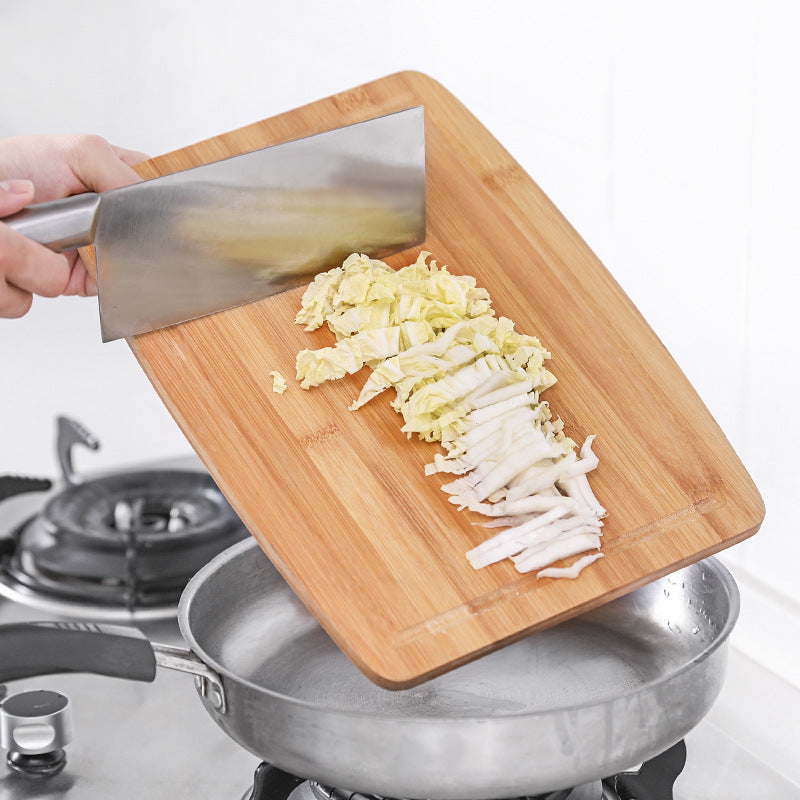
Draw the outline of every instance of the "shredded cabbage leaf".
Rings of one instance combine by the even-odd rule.
[[[269,376],[273,378],[273,383],[272,388],[274,393],[282,394],[286,391],[288,384],[284,376],[279,371],[274,370],[269,372]]]
[[[414,263],[399,270],[355,252],[340,267],[318,275],[304,293],[296,321],[311,332],[326,323],[337,339],[333,346],[299,351],[296,359],[297,379],[305,390],[359,371],[366,365],[371,372],[350,408],[355,411],[388,389],[395,390],[390,404],[403,418],[402,431],[430,442],[439,442],[445,452],[435,454],[425,474],[451,473],[460,477],[442,486],[454,504],[491,518],[486,527],[507,527],[465,554],[475,569],[510,558],[519,572],[538,571],[538,577],[574,577],[596,558],[577,559],[571,566],[545,570],[551,564],[600,548],[604,510],[590,488],[586,475],[600,463],[592,450],[593,436],[588,437],[578,454],[576,443],[564,434],[562,420],[553,418],[547,402],[540,395],[557,380],[544,364],[551,356],[536,337],[518,332],[510,318],[495,315],[488,292],[469,276],[455,275],[422,252]]]

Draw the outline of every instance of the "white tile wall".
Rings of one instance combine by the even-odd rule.
[[[800,290],[800,191],[798,102],[800,5],[790,0],[642,3],[631,0],[580,0],[570,3],[451,0],[389,2],[301,0],[283,4],[243,0],[146,0],[133,4],[85,0],[32,0],[0,4],[0,137],[37,132],[89,131],[155,155],[403,68],[421,69],[438,79],[465,102],[543,187],[616,276],[682,366],[750,469],[767,502],[768,518],[758,536],[729,552],[730,561],[778,591],[772,598],[791,616],[800,603],[800,534],[793,503],[800,494],[800,434],[794,420],[800,377],[796,328]],[[0,472],[53,473],[52,419],[59,411],[73,414],[95,430],[106,446],[101,454],[88,454],[79,462],[97,467],[188,451],[188,446],[122,343],[100,346],[92,301],[39,301],[25,321],[0,321]],[[784,667],[800,676],[800,651],[782,642]]]

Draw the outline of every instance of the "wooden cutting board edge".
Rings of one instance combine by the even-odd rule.
[[[217,146],[233,133],[252,138],[254,148],[263,145],[258,133],[264,123],[280,128],[284,120],[299,114],[305,114],[310,118],[307,135],[329,129],[332,125],[319,122],[314,126],[314,110],[320,103],[335,104],[343,119],[336,127],[420,104],[420,96],[431,93],[454,100],[449,92],[428,76],[417,72],[403,72],[338,94],[275,117],[156,158],[137,166],[137,171],[145,178],[160,176],[165,164],[173,164],[176,156],[188,167],[224,156]],[[295,590],[351,659],[375,682],[388,688],[406,688],[480,656],[495,648],[490,645],[433,670],[409,676],[401,670],[392,675],[377,672],[338,632],[270,544],[259,537],[259,542]],[[508,199],[512,211],[518,210],[515,197],[521,188],[541,194],[543,207],[553,210],[546,197],[501,145],[487,131],[486,136],[493,158],[498,160],[494,172],[486,172],[484,180]],[[393,643],[396,648],[413,648],[425,636],[447,636],[477,610],[472,602],[420,624],[398,632]],[[604,603],[697,560],[710,555],[755,533],[763,520],[763,503],[758,495],[757,509],[751,526],[734,537],[706,548],[701,552],[604,594]],[[142,353],[136,336],[128,342],[135,356],[192,446],[204,457],[190,426],[168,398]],[[369,100],[376,86],[393,85],[388,105],[377,106]],[[555,624],[595,604],[591,601],[549,618],[547,626]],[[503,599],[496,596],[491,605],[478,611],[487,614],[502,613]],[[689,524],[694,520],[690,509],[676,512],[678,526]],[[530,634],[530,630],[525,628],[499,641],[506,644]],[[270,139],[271,145],[297,138],[297,134],[287,129],[283,138]],[[213,463],[205,463],[225,492],[225,477],[216,473]],[[519,595],[519,587],[510,586],[501,591],[509,600]],[[558,224],[572,228],[568,221],[555,210]],[[634,538],[643,541],[650,537],[641,530]],[[407,86],[407,94],[397,93],[397,87]],[[461,105],[461,113],[472,114]],[[165,171],[175,171],[173,165]],[[616,283],[609,274],[607,280]]]

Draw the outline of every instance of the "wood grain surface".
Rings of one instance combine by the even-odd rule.
[[[476,515],[451,506],[440,487],[449,477],[423,475],[439,445],[408,440],[400,431],[401,421],[383,396],[357,412],[347,411],[369,371],[304,392],[294,380],[296,352],[334,342],[327,329],[310,334],[294,323],[303,289],[128,340],[132,350],[171,414],[264,551],[338,644],[368,677],[387,688],[409,687],[528,634],[589,609],[754,534],[765,516],[761,498],[729,443],[673,359],[616,282],[536,184],[464,106],[439,84],[420,73],[400,73],[152,160],[138,167],[144,178],[155,176],[423,104],[426,118],[428,237],[423,247],[389,258],[391,266],[405,266],[424,248],[455,273],[472,275],[490,292],[496,312],[514,319],[519,331],[538,336],[553,356],[549,365],[559,381],[545,396],[576,442],[593,433],[600,466],[590,477],[596,494],[607,510],[602,559],[572,582],[518,574],[508,561],[475,572],[464,554],[487,535]],[[291,384],[284,395],[273,393],[270,370],[279,370]]]

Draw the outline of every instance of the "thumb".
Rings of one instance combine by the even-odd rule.
[[[22,209],[32,202],[34,197],[34,186],[31,181],[23,179],[14,179],[10,180],[0,181],[0,218],[10,215]]]

